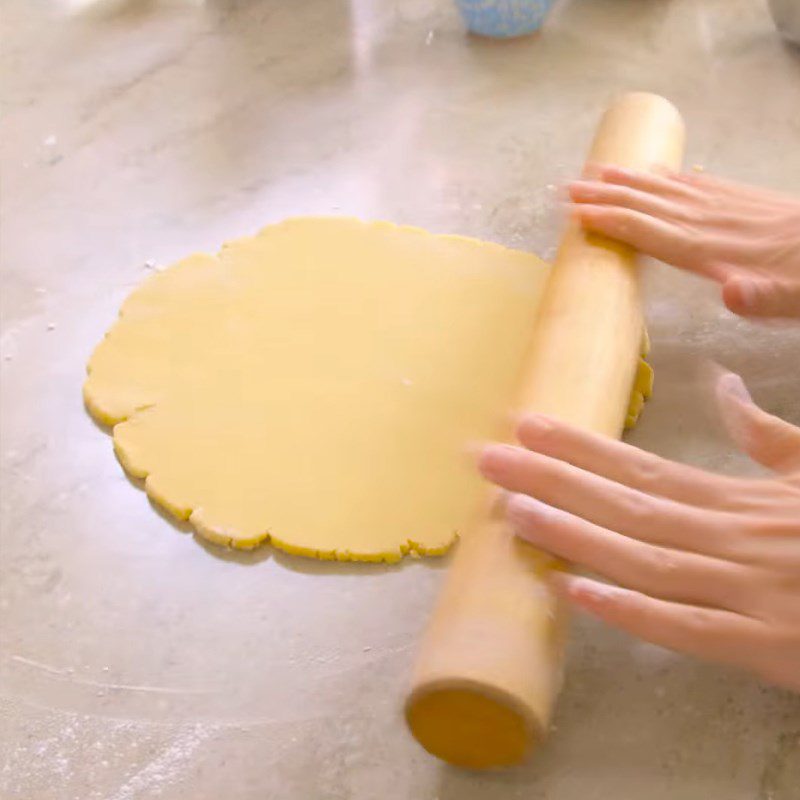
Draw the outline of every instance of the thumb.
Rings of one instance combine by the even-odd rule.
[[[724,303],[730,310],[739,315],[749,317],[800,318],[800,282],[770,279],[738,278],[731,278],[724,282],[722,291]]]
[[[800,469],[800,429],[764,411],[755,405],[741,377],[733,373],[724,373],[717,381],[717,400],[724,423],[734,442],[755,461],[775,471],[784,473]]]

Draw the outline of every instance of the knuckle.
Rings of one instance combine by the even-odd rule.
[[[732,520],[728,519],[721,529],[723,535],[717,537],[715,552],[720,557],[744,563],[748,565],[758,561],[757,555],[761,549],[755,539],[756,528],[747,520],[737,518]]]
[[[684,252],[684,259],[689,263],[700,265],[710,265],[716,262],[719,256],[719,249],[715,240],[710,239],[707,233],[703,230],[702,226],[693,222],[686,222],[681,227],[680,239]]]
[[[693,226],[693,230],[698,234],[698,241],[708,241],[708,226],[715,222],[719,222],[719,218],[715,215],[713,207],[707,203],[702,201],[686,204],[681,207],[682,211],[682,220],[687,223]]]
[[[629,215],[620,213],[617,217],[616,226],[615,225],[617,231],[624,236],[630,236],[633,230],[633,225]]]
[[[575,482],[573,472],[574,468],[562,461],[554,459],[548,459],[543,465],[543,474],[548,478],[552,480],[554,486],[566,490],[569,486],[574,486]]]
[[[627,224],[628,214],[626,209],[616,206],[609,206],[602,209],[609,223],[616,230],[623,231]]]
[[[700,608],[688,607],[683,620],[685,629],[687,633],[694,638],[706,637],[713,628],[707,611]]]
[[[716,538],[714,552],[717,557],[740,563],[749,568],[764,566],[764,558],[765,552],[763,546],[753,535],[753,531],[744,524],[737,522],[722,529],[722,534]]]
[[[657,485],[662,481],[664,472],[662,460],[658,457],[650,453],[643,452],[633,468],[633,479],[640,485],[650,486]]]
[[[631,203],[635,200],[637,193],[635,189],[627,186],[614,186],[609,193],[609,199],[624,205],[627,205]]]
[[[713,248],[708,239],[701,230],[694,225],[686,231],[686,248],[696,263],[706,263],[711,260]]]
[[[580,197],[589,201],[595,201],[602,198],[603,194],[602,189],[595,184],[591,183],[587,183],[579,186],[577,192]]]
[[[637,527],[645,526],[652,521],[654,515],[653,502],[649,496],[636,491],[629,491],[622,505],[622,510],[626,518],[631,525]]]
[[[680,570],[680,563],[678,558],[667,550],[655,549],[647,556],[646,568],[652,577],[661,584],[667,584],[672,582],[679,576]]]

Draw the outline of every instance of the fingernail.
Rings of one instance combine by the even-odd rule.
[[[753,309],[757,305],[758,299],[758,289],[756,285],[753,281],[746,280],[738,281],[738,286],[741,300],[743,307],[747,309]]]
[[[725,373],[719,380],[719,384],[723,391],[729,395],[742,402],[753,404],[753,400],[748,390],[741,377],[734,373]]]
[[[473,441],[467,441],[463,447],[463,454],[469,459],[473,461],[478,461],[481,457],[487,445],[485,442]]]
[[[592,202],[597,199],[598,191],[597,182],[589,180],[575,181],[569,185],[569,195],[575,202],[580,203]]]
[[[630,171],[612,163],[602,163],[594,162],[585,166],[581,177],[584,179],[599,181],[604,181],[606,175],[615,173],[619,174],[622,173],[627,175]]]
[[[542,414],[527,414],[519,419],[518,430],[523,431],[526,437],[535,436],[542,436],[547,434],[553,430],[554,426],[553,422]]]
[[[518,523],[525,524],[536,518],[541,518],[552,513],[553,509],[549,506],[527,495],[521,494],[513,494],[507,499],[506,508],[506,517],[513,523]]]
[[[578,576],[561,573],[554,582],[559,589],[573,599],[579,602],[583,601],[590,604],[599,604],[610,599],[619,593],[618,587]]]
[[[504,474],[510,466],[514,464],[518,457],[518,449],[510,445],[496,443],[488,445],[483,448],[478,461],[478,467],[481,473],[486,477],[492,480]]]

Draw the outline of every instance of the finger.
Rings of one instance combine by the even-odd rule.
[[[800,281],[793,282],[770,279],[758,279],[739,277],[732,277],[723,284],[723,299],[727,307],[733,312],[746,317],[795,318],[800,318]]]
[[[576,216],[585,227],[624,242],[647,254],[673,264],[685,259],[687,245],[685,232],[674,224],[655,218],[634,210],[599,204],[581,203],[572,207]]]
[[[725,373],[717,380],[717,400],[724,423],[734,442],[755,461],[777,472],[789,473],[800,469],[800,429],[764,411],[755,405],[742,379],[733,373]]]
[[[568,187],[570,197],[575,203],[618,206],[638,211],[663,220],[685,224],[703,231],[705,237],[714,236],[721,260],[739,260],[748,268],[760,254],[764,246],[760,238],[754,242],[752,236],[740,236],[742,229],[752,229],[759,221],[769,223],[774,221],[775,211],[770,208],[757,208],[733,209],[728,206],[718,209],[691,198],[666,196],[604,181],[581,180],[571,182]]]
[[[605,529],[524,495],[517,494],[510,497],[506,506],[506,514],[517,535],[553,555],[579,565],[624,587],[669,600],[707,605],[743,612],[751,605],[746,589],[748,577],[754,570],[742,565],[688,552],[653,546]]]
[[[700,192],[686,183],[676,180],[674,176],[668,174],[664,171],[660,172],[652,172],[631,170],[611,165],[600,167],[599,174],[601,179],[607,182],[654,194],[666,198],[678,199],[684,201],[698,201],[703,197]]]
[[[746,481],[717,475],[667,460],[619,441],[584,431],[548,417],[532,414],[524,417],[518,425],[517,436],[522,445],[541,454],[567,462],[579,468],[602,476],[610,480],[647,493],[698,506],[728,509],[730,496],[739,496],[746,487]]]
[[[637,637],[663,647],[693,655],[705,659],[754,668],[758,658],[770,645],[769,629],[765,623],[729,611],[681,604],[654,598],[641,593],[558,572],[554,577],[554,587],[560,595],[594,616]]]
[[[723,512],[700,509],[660,497],[654,497],[552,458],[509,445],[496,444],[485,447],[479,459],[479,469],[486,478],[511,492],[526,494],[603,527],[633,538],[674,548],[721,556],[734,556],[743,536],[739,517]]]
[[[724,196],[729,204],[732,199],[745,206],[763,209],[767,207],[785,207],[789,205],[796,205],[795,199],[779,192],[721,178],[705,172],[692,172],[682,173],[666,171],[666,175],[675,182],[695,189],[704,194],[712,194],[718,197]]]
[[[665,220],[682,220],[687,221],[692,218],[692,212],[679,202],[663,198],[658,195],[621,185],[599,181],[590,181],[582,180],[570,183],[568,187],[571,199],[577,203],[585,203],[603,205],[612,205],[626,208]]]
[[[714,242],[706,237],[702,242],[697,234],[670,222],[630,209],[607,205],[587,204],[577,204],[572,207],[575,214],[584,227],[630,245],[641,252],[673,265],[721,282],[730,275],[730,267],[704,258],[704,253],[713,248]]]

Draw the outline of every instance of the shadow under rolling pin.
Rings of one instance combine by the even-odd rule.
[[[420,649],[405,708],[406,718],[414,737],[431,753],[455,765],[477,769],[507,766],[523,761],[549,728],[554,703],[561,684],[566,614],[547,587],[548,559],[529,545],[516,540],[500,519],[488,519],[462,536]],[[627,245],[583,231],[575,222],[570,222],[561,242],[543,300],[518,399],[518,408],[548,414],[593,432],[617,438],[621,436],[644,334],[636,253]],[[600,123],[586,164],[614,164],[632,169],[679,168],[683,155],[684,127],[679,113],[667,99],[648,93],[628,93],[610,106]]]

